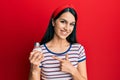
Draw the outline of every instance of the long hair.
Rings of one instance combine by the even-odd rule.
[[[74,28],[72,32],[66,39],[68,42],[72,44],[77,42],[76,37],[76,27],[77,19],[77,15],[76,11],[72,8],[67,8],[63,9],[60,13],[59,12],[55,18],[52,17],[55,15],[52,15],[49,22],[48,27],[45,34],[42,39],[40,43],[41,45],[48,42],[53,38],[54,34],[54,28],[52,24],[52,19],[54,19],[54,21],[58,19],[62,14],[66,12],[70,12],[75,18],[76,22]]]

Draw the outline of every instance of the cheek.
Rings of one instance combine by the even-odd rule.
[[[54,31],[56,32],[60,32],[58,31],[62,28],[58,25],[55,25],[54,27]]]
[[[62,28],[66,25],[59,22],[58,25],[61,29]]]
[[[58,24],[57,22],[55,26],[56,28],[57,29],[62,29],[65,25],[60,23],[59,21]]]
[[[74,27],[72,27],[70,28],[71,32],[74,30]]]

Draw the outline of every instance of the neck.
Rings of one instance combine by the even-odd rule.
[[[69,45],[69,42],[65,39],[60,39],[54,38],[49,42],[52,44],[58,47],[67,46]]]

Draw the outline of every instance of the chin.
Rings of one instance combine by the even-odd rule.
[[[69,36],[60,36],[59,38],[63,40],[67,40],[65,39]]]

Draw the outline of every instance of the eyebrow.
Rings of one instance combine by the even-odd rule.
[[[64,21],[68,22],[66,19],[62,18],[60,18],[60,20],[64,20]],[[74,21],[72,22],[70,23],[77,23]]]

